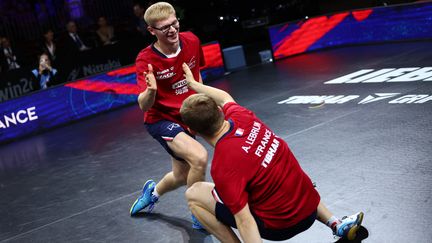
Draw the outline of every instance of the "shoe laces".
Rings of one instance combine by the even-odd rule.
[[[151,197],[151,203],[153,204],[157,202],[158,202],[158,197],[152,194]]]
[[[149,213],[154,209],[155,205],[158,201],[158,197],[157,197],[153,195],[151,195],[151,199],[147,209],[148,214]]]
[[[355,220],[352,216],[343,216],[340,221],[335,227],[333,231],[333,234],[335,239],[339,239],[343,237],[344,237],[346,227],[350,227]],[[354,221],[352,222],[344,222],[344,220],[345,220]],[[338,235],[338,233],[340,233],[343,235]]]

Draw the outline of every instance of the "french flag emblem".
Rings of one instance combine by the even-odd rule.
[[[238,128],[235,133],[235,136],[242,136],[244,132],[244,129],[240,128]]]

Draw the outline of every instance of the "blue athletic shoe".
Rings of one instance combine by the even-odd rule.
[[[142,195],[135,201],[130,209],[130,215],[132,216],[139,212],[147,207],[149,207],[148,208],[147,212],[150,213],[153,209],[155,204],[158,200],[158,198],[153,195],[152,194],[155,188],[156,184],[153,180],[150,179],[144,184],[142,192]]]
[[[194,229],[201,230],[205,230],[205,229],[194,215],[193,214],[191,215],[192,221],[192,228]]]
[[[347,217],[347,216],[343,217],[341,221],[336,227],[334,233],[334,235],[343,239],[351,240],[355,240],[356,234],[361,225],[364,216],[363,212],[359,212],[359,213]]]

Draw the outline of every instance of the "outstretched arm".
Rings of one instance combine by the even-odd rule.
[[[188,86],[192,89],[196,91],[197,93],[201,93],[206,95],[213,99],[217,104],[218,105],[222,107],[227,103],[231,102],[235,102],[233,98],[226,92],[222,90],[209,86],[208,86],[196,81],[193,76],[187,64],[183,63],[183,69],[185,74],[184,75],[187,81]]]

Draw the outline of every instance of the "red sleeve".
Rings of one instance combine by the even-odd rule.
[[[138,86],[142,89],[142,91],[146,90],[147,89],[147,85],[145,81],[145,78],[143,73],[148,71],[147,62],[141,58],[141,53],[140,53],[137,58],[136,61],[136,77]]]
[[[206,62],[205,61],[204,52],[202,48],[200,39],[192,32],[185,32],[185,34],[191,34],[189,35],[196,39],[198,43],[197,44],[197,45],[199,49],[199,66],[200,68],[205,66]]]
[[[201,46],[201,42],[200,44],[199,49],[200,61],[199,67],[200,65],[200,67],[204,67],[206,64],[206,63],[203,50]]]
[[[250,115],[255,116],[253,112],[245,108],[234,102],[229,102],[225,104],[223,108],[223,113],[225,114],[225,118],[227,119],[233,116],[238,115],[242,116],[243,117],[246,115]]]

